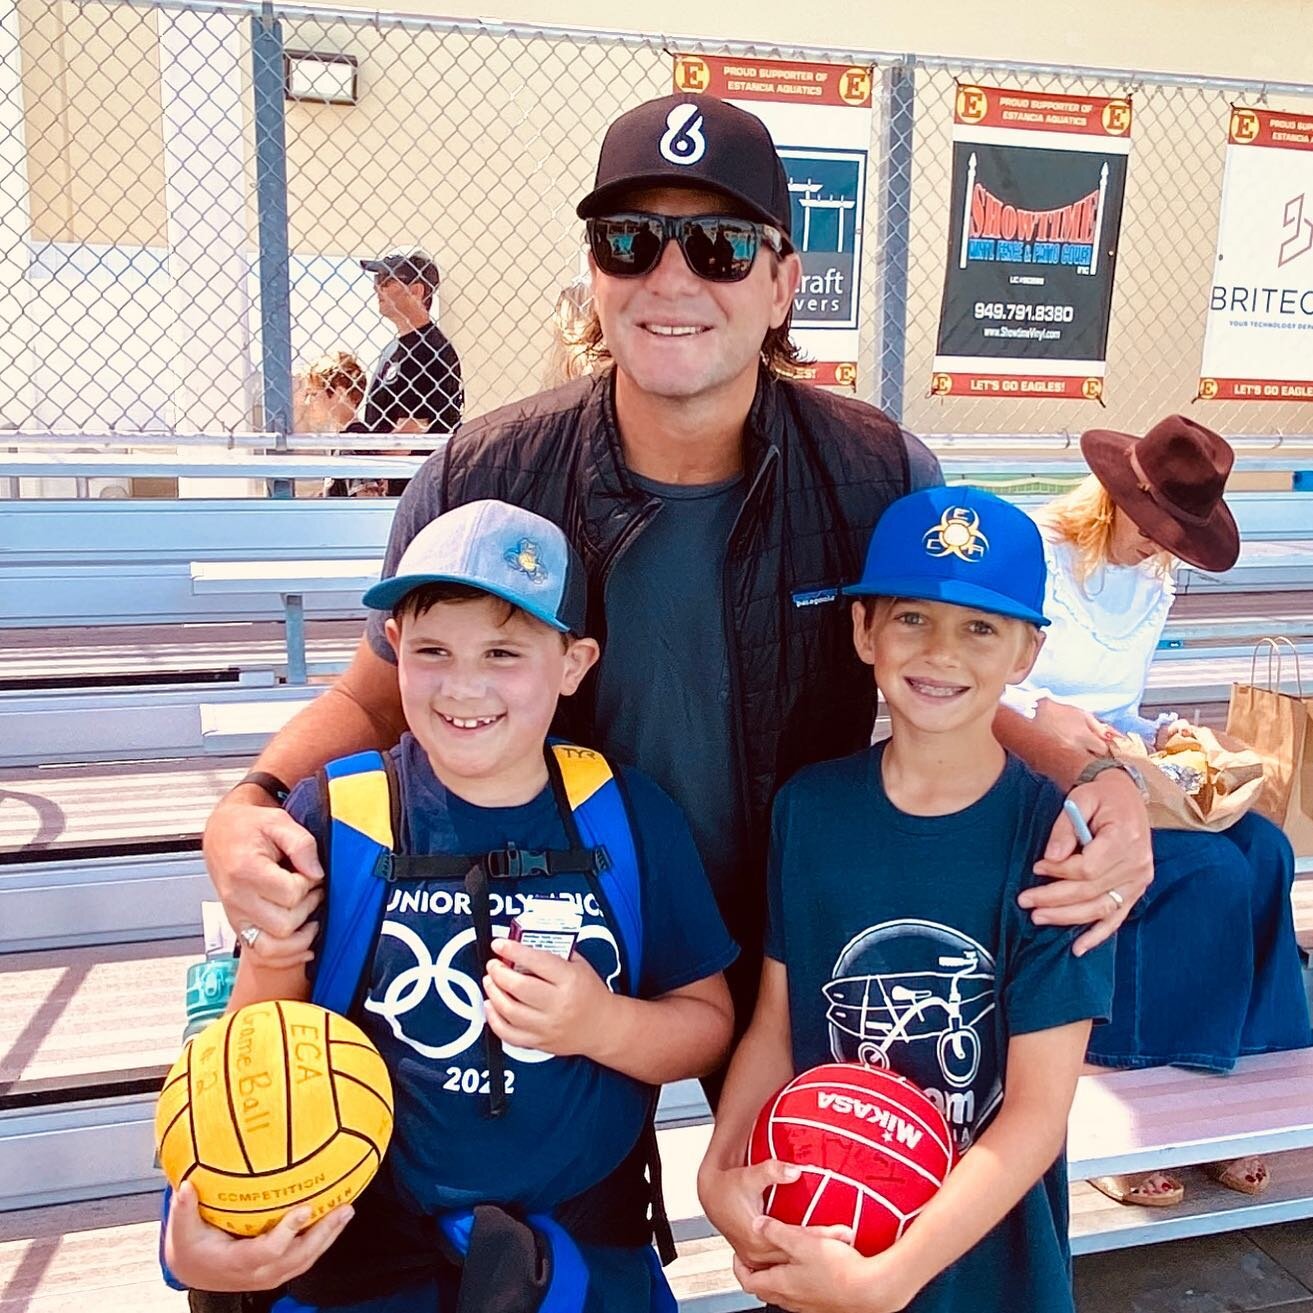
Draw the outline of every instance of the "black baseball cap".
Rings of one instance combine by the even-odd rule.
[[[706,189],[722,194],[742,207],[745,216],[773,225],[789,236],[791,232],[791,206],[786,171],[767,129],[758,117],[709,95],[676,94],[649,101],[621,115],[608,128],[601,147],[594,187],[576,206],[579,218],[596,217],[614,210],[617,199],[624,192],[640,188],[671,186]]]
[[[361,268],[373,274],[386,276],[404,284],[422,283],[433,289],[439,288],[440,273],[436,263],[423,249],[413,248],[408,250],[393,252],[375,260],[360,260]]]

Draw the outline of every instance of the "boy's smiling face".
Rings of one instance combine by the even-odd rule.
[[[1038,629],[1027,622],[967,607],[940,602],[877,597],[853,607],[854,644],[861,659],[874,667],[876,682],[893,717],[925,733],[948,733],[983,719],[990,725],[1006,685],[1022,681],[1031,669],[1044,640]]]
[[[386,631],[397,655],[401,699],[406,722],[429,759],[440,781],[460,797],[481,806],[508,806],[530,801],[542,787],[545,777],[543,746],[560,696],[572,694],[599,655],[594,639],[571,639],[519,610],[508,613],[507,603],[486,594],[469,600],[440,602],[420,614],[411,613],[387,620]]]

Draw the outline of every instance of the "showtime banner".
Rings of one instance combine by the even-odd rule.
[[[960,85],[956,97],[948,255],[931,395],[1072,397],[1102,399],[1108,329],[1133,115],[1130,101]]]
[[[1206,324],[1199,397],[1206,400],[1313,401],[1313,115],[1233,107],[1230,118],[1215,266]]]
[[[859,353],[859,304],[868,160],[872,128],[872,73],[870,67],[700,55],[674,56],[674,91],[714,95],[758,116],[770,131],[788,174],[792,206],[792,238],[803,264],[802,284],[793,304],[792,337],[811,362],[805,375],[820,384],[856,388]]]

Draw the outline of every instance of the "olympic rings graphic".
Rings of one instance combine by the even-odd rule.
[[[460,952],[475,942],[474,928],[467,928],[448,939],[434,960],[422,938],[410,926],[387,919],[380,931],[406,945],[416,962],[389,980],[381,999],[366,997],[365,1009],[386,1019],[395,1037],[420,1054],[434,1060],[445,1060],[464,1052],[480,1039],[486,1022],[480,983],[453,965]],[[428,996],[430,986],[449,1013],[465,1025],[460,1034],[450,1042],[438,1045],[428,1044],[407,1033],[400,1019],[420,1006]],[[605,984],[613,992],[620,973],[619,949],[610,930],[604,925],[588,925],[579,932],[578,941],[601,940],[609,945],[615,957],[615,967],[606,975]],[[555,1055],[507,1044],[503,1046],[507,1055],[524,1063],[542,1063]],[[510,927],[494,924],[493,937],[506,938]]]

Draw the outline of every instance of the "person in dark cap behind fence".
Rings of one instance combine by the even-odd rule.
[[[391,575],[411,538],[445,509],[486,497],[517,503],[560,524],[580,553],[588,578],[589,629],[602,639],[603,655],[557,729],[646,771],[684,806],[728,927],[745,951],[729,975],[741,1026],[751,1016],[760,970],[765,905],[764,863],[770,801],[779,785],[803,765],[853,752],[870,741],[877,695],[855,651],[841,585],[859,574],[865,544],[885,507],[908,491],[943,482],[927,448],[872,405],[799,382],[799,356],[788,329],[803,267],[793,244],[790,186],[779,154],[760,119],[713,97],[677,94],[642,103],[613,122],[602,144],[594,187],[577,206],[587,230],[593,297],[586,338],[597,372],[465,424],[411,482],[396,514],[383,574]],[[252,951],[286,962],[309,950],[310,932],[300,928],[323,879],[311,838],[276,807],[277,779],[299,779],[338,755],[393,744],[402,726],[396,671],[382,627],[373,622],[343,679],[275,736],[258,761],[259,770],[219,804],[204,842],[213,879],[235,926],[260,930]],[[1069,822],[1059,818],[1041,873],[1055,880],[1022,896],[1055,923],[1095,925],[1076,942],[1078,952],[1111,935],[1146,885],[1151,864],[1144,808],[1133,781],[1114,769],[1082,783],[1089,754],[1071,749],[1005,710],[997,732],[1004,745],[1075,792],[1095,838],[1080,854]]]
[[[359,417],[348,423],[342,431],[349,434],[450,432],[461,422],[464,400],[461,366],[455,347],[431,317],[433,297],[440,284],[440,272],[434,259],[416,247],[359,263],[366,272],[373,274],[379,313],[397,328],[398,339],[382,357],[370,381]],[[406,479],[386,480],[336,480],[329,486],[328,495],[399,496],[406,484]]]

